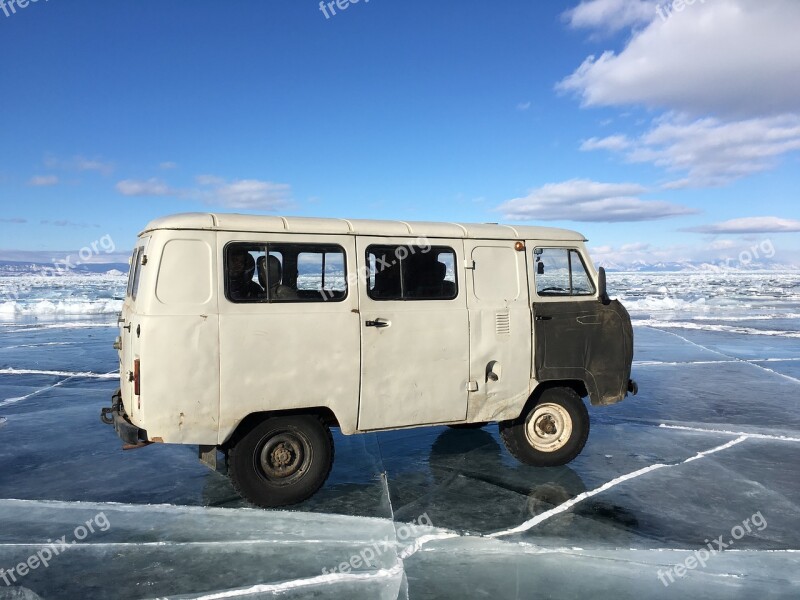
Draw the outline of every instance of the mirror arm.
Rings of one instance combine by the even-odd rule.
[[[600,267],[598,271],[598,285],[599,299],[603,305],[607,305],[611,302],[607,292],[606,273],[604,267]]]

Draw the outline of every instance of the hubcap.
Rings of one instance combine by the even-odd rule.
[[[543,452],[553,452],[562,448],[571,437],[573,428],[571,417],[565,408],[557,404],[549,403],[537,405],[526,421],[525,431],[527,440],[534,449]]]
[[[310,448],[306,440],[292,432],[280,432],[273,435],[263,442],[261,449],[257,454],[257,461],[264,476],[268,479],[282,483],[288,483],[293,479],[303,474],[310,456]]]

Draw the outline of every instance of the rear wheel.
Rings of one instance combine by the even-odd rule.
[[[229,450],[228,461],[230,476],[235,489],[251,503],[264,508],[271,508],[299,503],[316,493],[326,480],[331,470],[334,456],[333,442],[330,430],[318,417],[308,415],[269,418],[252,428],[238,439]]]
[[[579,395],[571,388],[557,387],[544,390],[537,402],[516,419],[499,423],[500,434],[509,452],[521,462],[535,466],[557,466],[566,464],[579,455],[587,441],[590,427],[588,410]]]

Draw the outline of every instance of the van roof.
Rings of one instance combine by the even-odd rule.
[[[494,224],[466,224],[442,222],[411,222],[403,221],[321,218],[209,213],[184,213],[162,217],[149,222],[141,234],[156,230],[210,230],[267,233],[295,233],[353,235],[440,238],[497,239],[571,241],[587,241],[583,235],[574,231],[556,228],[532,226],[514,226]]]

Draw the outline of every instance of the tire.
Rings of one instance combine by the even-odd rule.
[[[499,426],[500,434],[506,447],[512,455],[524,464],[543,467],[566,465],[581,453],[588,438],[590,428],[588,411],[581,397],[571,388],[563,387],[554,387],[544,391],[536,403],[526,410],[517,419],[501,422]]]
[[[267,418],[236,440],[229,451],[228,462],[230,478],[234,487],[241,496],[253,504],[263,508],[271,508],[295,504],[304,501],[317,492],[328,478],[333,464],[334,454],[333,440],[329,427],[316,416],[300,415]]]
[[[488,425],[488,422],[477,422],[475,423],[453,424],[446,426],[452,429],[461,430],[470,430],[481,429]]]

